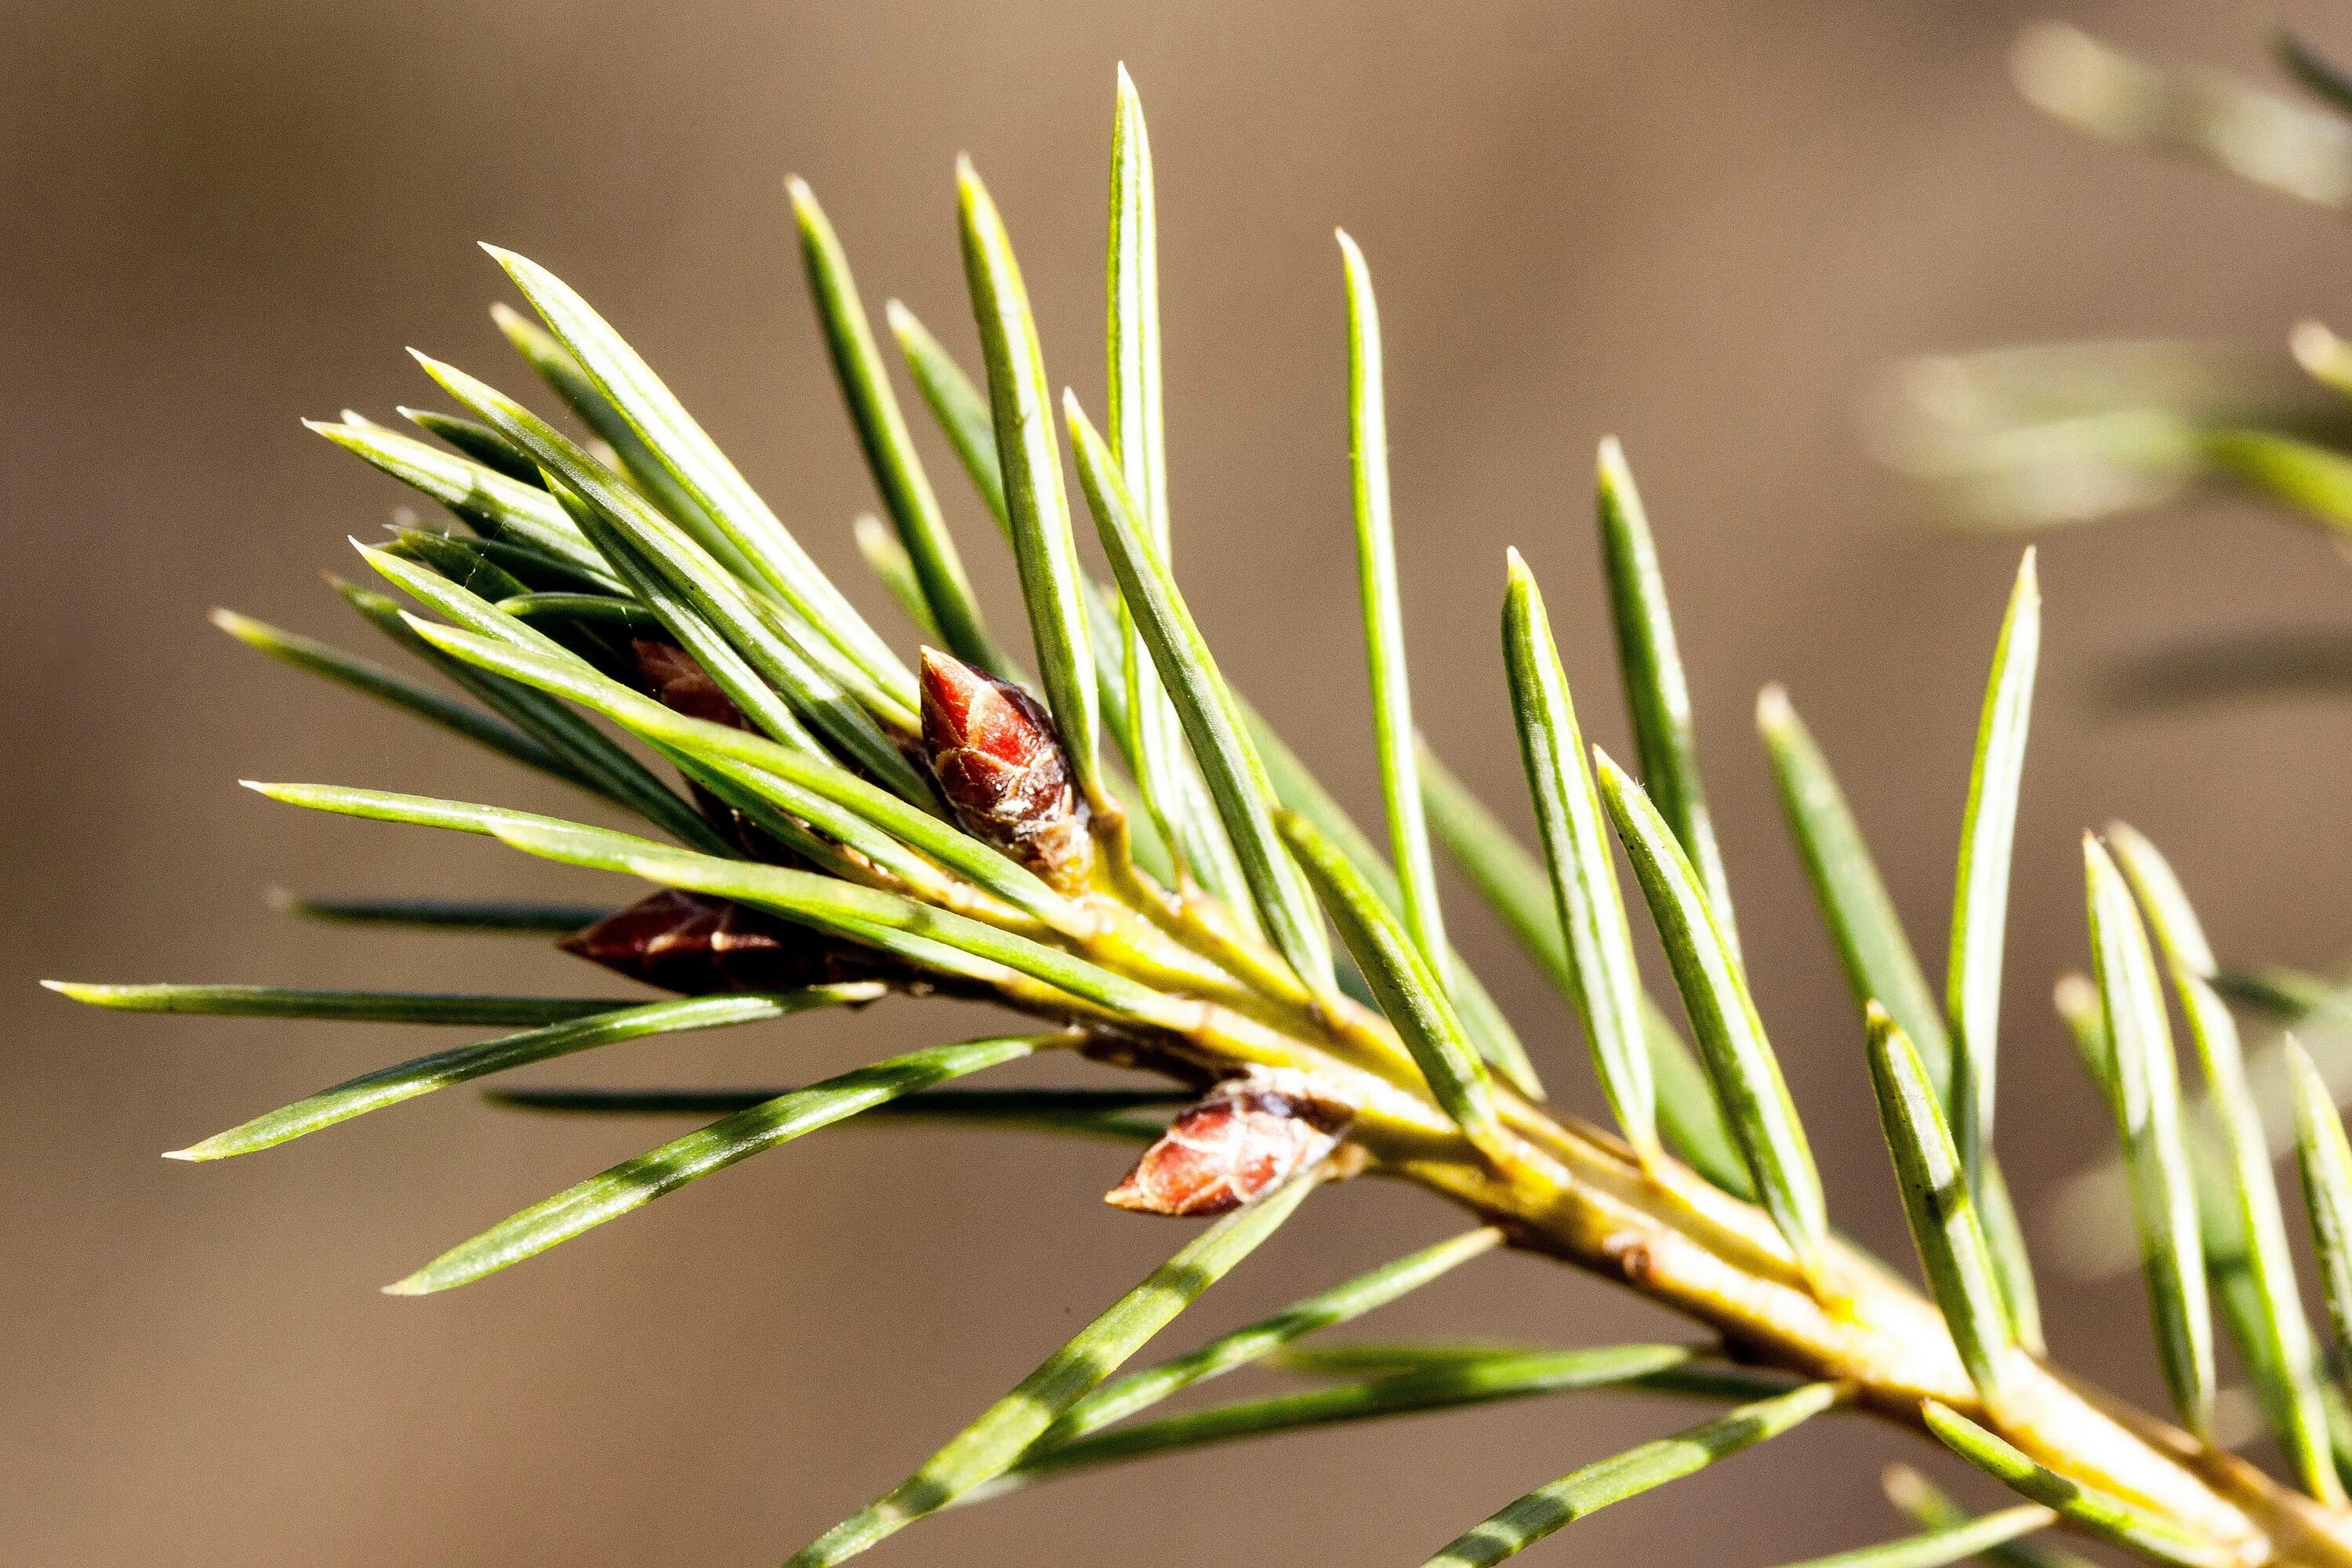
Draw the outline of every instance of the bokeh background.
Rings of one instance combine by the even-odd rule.
[[[1102,1208],[1119,1151],[1026,1137],[841,1129],[753,1163],[476,1289],[418,1302],[374,1288],[493,1219],[680,1129],[523,1119],[456,1091],[244,1163],[191,1170],[155,1154],[420,1045],[417,1031],[97,1016],[31,989],[40,974],[520,989],[598,984],[535,945],[307,929],[269,912],[268,889],[620,896],[477,842],[303,816],[236,790],[238,775],[360,782],[553,807],[569,803],[504,765],[257,658],[204,626],[214,603],[365,646],[320,581],[402,498],[294,420],[436,398],[399,350],[415,342],[521,389],[483,311],[501,280],[471,242],[494,238],[558,268],[627,331],[865,603],[847,521],[871,504],[788,246],[780,177],[812,179],[857,260],[870,305],[899,294],[970,355],[952,224],[951,158],[975,155],[1020,242],[1054,370],[1100,405],[1102,207],[1114,61],[1130,65],[1149,103],[1160,183],[1175,506],[1183,579],[1232,671],[1360,809],[1373,801],[1348,542],[1337,223],[1366,245],[1387,314],[1396,494],[1423,720],[1444,753],[1520,819],[1494,624],[1507,543],[1542,574],[1591,731],[1622,750],[1587,500],[1593,439],[1621,433],[1651,502],[1696,686],[1702,741],[1763,1007],[1813,1129],[1840,1222],[1904,1247],[1843,990],[1781,828],[1748,716],[1759,683],[1784,679],[1837,763],[1922,949],[1938,969],[1965,763],[2016,542],[1938,532],[1856,439],[1856,391],[1893,355],[2053,335],[2164,332],[2277,341],[2301,313],[2341,311],[2344,231],[2331,216],[2074,139],[2014,99],[2001,57],[2032,7],[2002,3],[1058,5],[16,4],[0,15],[0,582],[6,583],[0,1084],[0,1560],[20,1564],[771,1563],[895,1480],[1170,1247],[1177,1231]],[[2352,946],[2347,710],[2314,698],[2126,718],[2098,697],[2115,659],[2199,632],[2340,624],[2347,574],[2314,535],[2218,501],[2048,542],[2048,647],[2019,844],[2001,1124],[2066,1359],[2140,1395],[2155,1383],[2134,1281],[2070,1282],[2048,1194],[2106,1140],[2045,1001],[2053,974],[2082,961],[2077,831],[2121,814],[2168,847],[2230,953],[2324,965]],[[895,1563],[1408,1563],[1528,1486],[1685,1418],[1681,1410],[1575,1395],[1104,1472],[934,1522],[887,1548]],[[1874,1472],[1901,1438],[1833,1421],[1578,1528],[1552,1558],[1764,1564],[1890,1533]],[[948,1012],[894,1007],[561,1063],[542,1079],[786,1084],[970,1025]],[[1418,1194],[1364,1186],[1329,1194],[1172,1331],[1179,1346],[1456,1225]],[[1534,1261],[1488,1259],[1364,1327],[1577,1342],[1681,1331],[1643,1305]],[[2254,69],[2273,22],[2352,49],[2352,24],[2319,3],[2077,4],[2073,18],[2129,47]],[[1460,932],[1570,1102],[1595,1101],[1560,1005],[1458,888]],[[988,531],[934,447],[971,554]],[[1011,574],[992,562],[985,588],[1009,622]]]

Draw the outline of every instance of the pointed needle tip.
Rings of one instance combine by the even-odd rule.
[[[195,1145],[186,1148],[163,1152],[161,1157],[166,1160],[178,1162],[194,1163],[200,1161],[203,1157],[196,1151]]]

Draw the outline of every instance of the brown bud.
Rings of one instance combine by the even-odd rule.
[[[934,776],[966,828],[1066,891],[1085,882],[1093,854],[1085,805],[1077,797],[1069,761],[1049,713],[1023,689],[972,669],[949,655],[926,647],[922,652],[921,699],[924,738]]]
[[[688,717],[744,730],[751,728],[739,709],[692,656],[674,643],[652,638],[635,638],[631,644],[641,686],[666,707]],[[770,864],[802,865],[800,858],[699,783],[688,778],[688,787],[702,817],[750,858]]]
[[[560,948],[636,980],[682,994],[698,995],[728,991],[782,991],[812,984],[910,977],[912,973],[885,954],[797,926],[732,901],[665,889],[559,942]]]
[[[686,716],[740,729],[750,728],[742,714],[709,673],[691,656],[675,643],[649,638],[634,638],[632,647],[642,686],[665,706]]]
[[[1106,1195],[1105,1202],[1131,1211],[1182,1216],[1214,1215],[1240,1207],[1269,1192],[1330,1151],[1352,1117],[1352,1108],[1317,1094],[1302,1075],[1284,1070],[1266,1070],[1217,1084],[1199,1101],[1181,1112],[1122,1181]]]

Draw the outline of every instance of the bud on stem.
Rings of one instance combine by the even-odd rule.
[[[1200,1101],[1181,1111],[1104,1201],[1129,1211],[1190,1217],[1224,1214],[1265,1195],[1328,1152],[1353,1117],[1350,1108],[1317,1093],[1304,1075],[1276,1068],[1218,1083]]]
[[[718,684],[692,656],[674,643],[648,638],[634,638],[632,647],[642,686],[666,707],[685,716],[742,730],[750,728],[743,715]]]
[[[669,710],[687,717],[749,731],[752,727],[740,709],[696,659],[677,644],[654,638],[635,638],[631,645],[641,688]],[[687,786],[704,819],[753,859],[771,864],[803,866],[807,862],[699,783],[688,777]]]
[[[787,922],[736,902],[667,889],[651,895],[557,942],[560,948],[633,979],[684,995],[727,992],[780,992],[809,985],[877,979],[910,983],[916,973],[888,955]]]
[[[1071,764],[1049,713],[1024,690],[973,669],[950,656],[928,647],[922,650],[921,699],[924,741],[933,774],[967,830],[1028,867],[1062,892],[1074,891],[1085,884],[1094,858],[1086,807],[1076,794]]]

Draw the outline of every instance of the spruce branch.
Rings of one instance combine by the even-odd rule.
[[[2324,1391],[2253,1124],[2234,1124],[2234,1202],[2274,1405],[2288,1415],[2299,1491],[2215,1446],[2205,1234],[2180,1119],[2158,948],[2180,989],[2217,1104],[2251,1103],[2211,957],[2152,850],[2087,848],[2098,998],[2082,1030],[2125,1137],[2159,1342],[2187,1433],[2086,1387],[2041,1353],[2031,1280],[1994,1150],[1996,1005],[2040,598],[2029,555],[1997,647],[1967,795],[1947,998],[1937,1005],[1823,760],[1780,695],[1759,710],[1794,827],[1871,1035],[1865,1061],[1929,1290],[1843,1240],[1751,988],[1697,763],[1689,694],[1654,533],[1615,443],[1601,449],[1598,521],[1643,777],[1587,749],[1538,590],[1515,552],[1503,574],[1510,705],[1544,847],[1538,861],[1417,742],[1406,670],[1370,260],[1344,236],[1354,522],[1387,847],[1363,832],[1225,679],[1179,586],[1160,394],[1153,176],[1139,95],[1120,73],[1112,166],[1108,439],[1066,393],[1061,408],[1080,493],[1113,569],[1107,585],[1080,561],[1044,355],[1007,228],[969,161],[959,167],[959,233],[986,371],[983,391],[901,307],[886,310],[921,394],[1012,545],[1032,640],[1025,656],[992,643],[835,234],[805,185],[792,185],[798,232],[834,369],[891,523],[859,526],[859,547],[935,648],[898,645],[871,626],[637,353],[578,292],[532,260],[490,250],[544,323],[501,312],[505,335],[590,434],[582,440],[467,371],[418,356],[467,415],[415,416],[439,447],[348,416],[321,433],[447,508],[454,524],[356,548],[408,603],[347,589],[370,621],[482,702],[480,710],[296,635],[223,617],[252,647],[583,786],[636,819],[627,830],[499,806],[341,785],[257,784],[272,800],[356,818],[488,837],[522,854],[652,885],[636,901],[583,917],[563,949],[671,996],[436,996],[270,987],[59,984],[75,1000],[129,1010],[483,1026],[517,1030],[371,1071],[175,1152],[196,1161],[246,1154],[505,1068],[684,1030],[741,1026],[824,1006],[983,998],[1028,1019],[1022,1031],[907,1050],[810,1085],[761,1090],[502,1090],[504,1103],[550,1111],[714,1118],[466,1239],[387,1289],[415,1296],[467,1286],[771,1148],[848,1121],[1041,1127],[1146,1144],[1108,1201],[1209,1223],[905,1479],[794,1555],[802,1568],[842,1562],[935,1513],[1086,1467],[1265,1434],[1594,1387],[1641,1388],[1731,1406],[1485,1511],[1430,1564],[1496,1563],[1571,1522],[1843,1408],[1934,1436],[2029,1500],[1973,1521],[1909,1489],[1927,1531],[1832,1559],[1856,1568],[1944,1563],[2062,1523],[2168,1564],[2352,1568],[2352,1528],[2326,1442]],[[1504,1246],[1613,1279],[1697,1324],[1699,1342],[1565,1349],[1311,1342]],[[1113,1375],[1331,1184],[1363,1176],[1412,1183],[1469,1211],[1475,1227],[1126,1377]],[[1431,844],[1444,842],[1558,983],[1586,1053],[1554,1022],[1548,1063],[1593,1062],[1617,1130],[1546,1108],[1520,1039],[1445,934]],[[2346,1317],[2344,1135],[2303,1077],[2305,1171],[2336,1323]],[[544,931],[551,911],[429,900],[304,900],[298,911],[377,927]],[[1158,1078],[1140,1090],[967,1088],[953,1079],[1069,1052]],[[1642,992],[1608,824],[1666,953],[1692,1042]],[[1323,1382],[1170,1416],[1144,1413],[1193,1384],[1259,1363]]]

